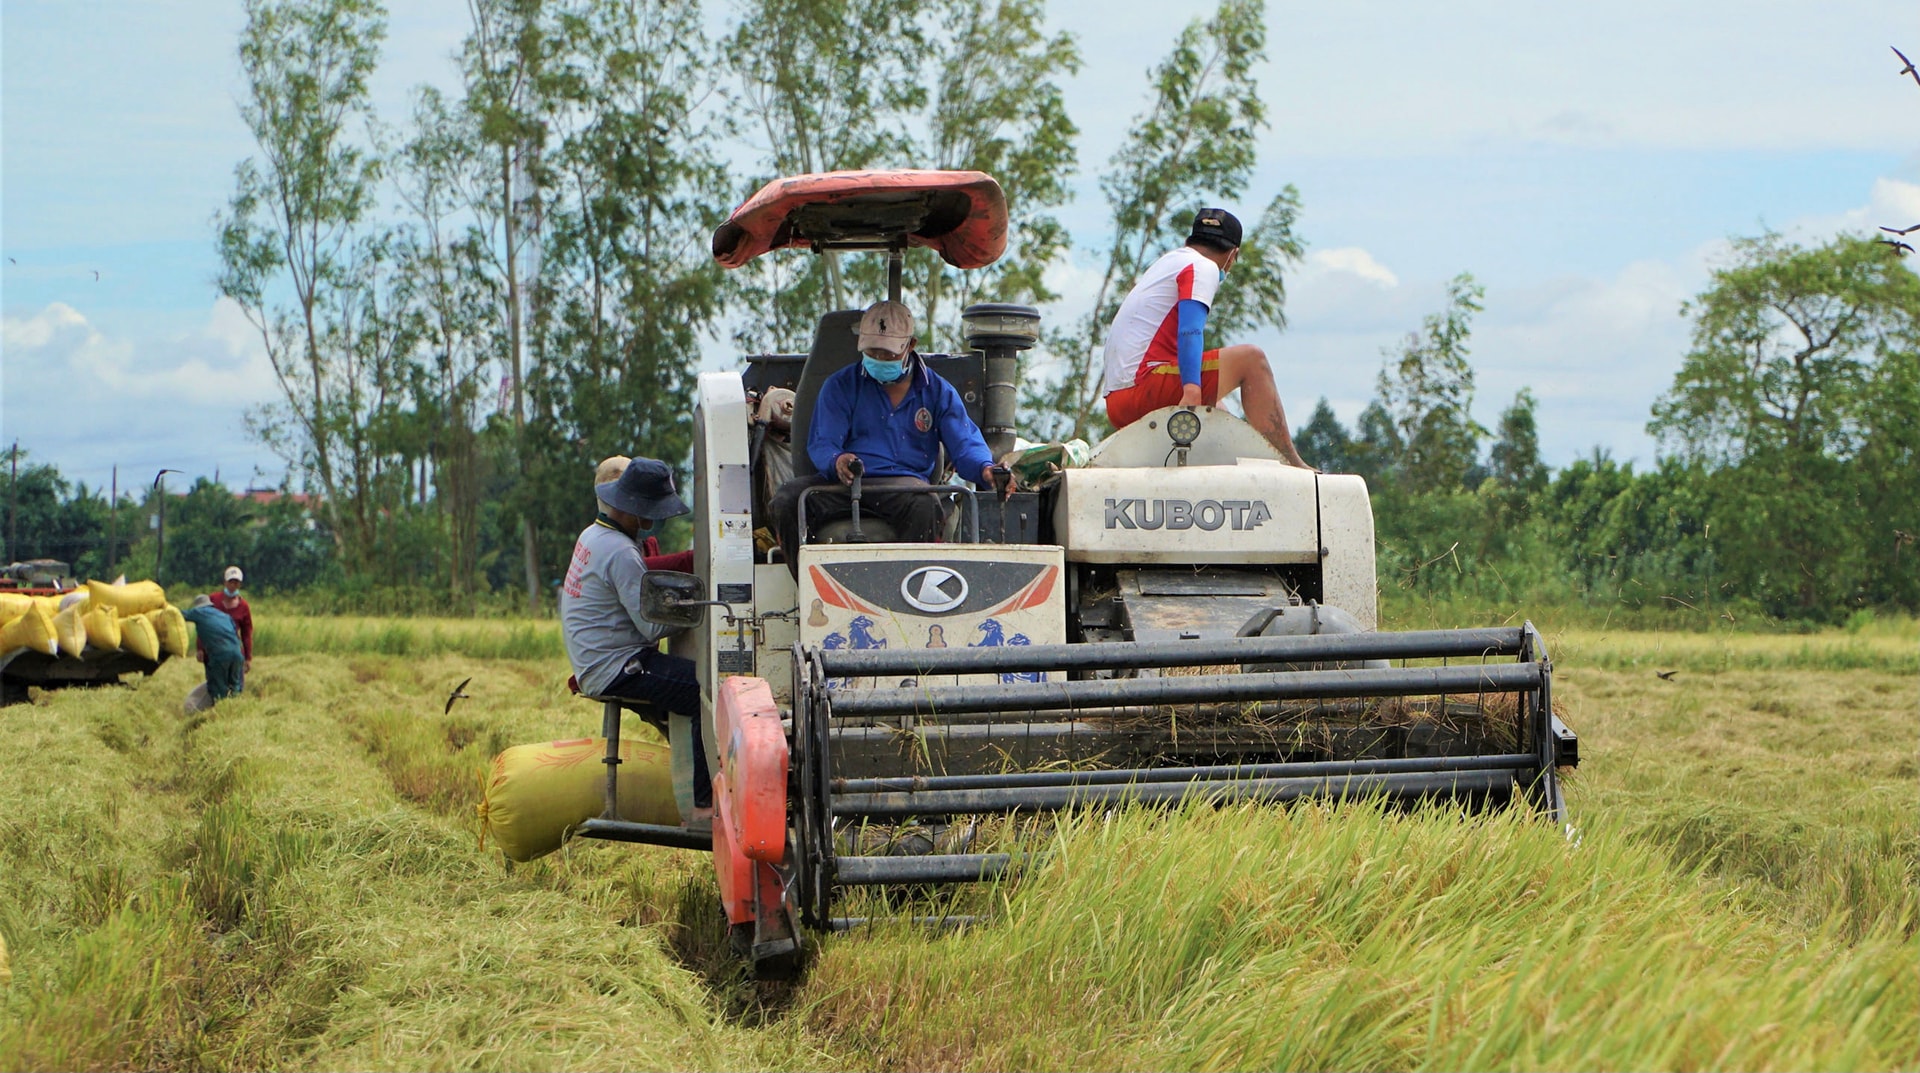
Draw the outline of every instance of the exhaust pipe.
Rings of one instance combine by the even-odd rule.
[[[962,311],[963,345],[982,354],[984,359],[983,437],[996,463],[1014,449],[1017,403],[1017,369],[1019,353],[1031,349],[1037,344],[1040,318],[1039,310],[1028,306],[999,303],[976,303]]]

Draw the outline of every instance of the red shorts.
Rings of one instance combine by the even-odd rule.
[[[1123,428],[1156,409],[1179,404],[1184,390],[1177,363],[1151,366],[1139,376],[1134,385],[1106,394],[1105,401],[1108,416],[1115,429]],[[1205,351],[1202,356],[1201,389],[1203,405],[1212,406],[1218,402],[1219,349]]]

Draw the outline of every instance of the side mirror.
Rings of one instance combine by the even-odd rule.
[[[641,601],[642,616],[652,623],[674,629],[684,629],[698,626],[704,619],[710,602],[705,599],[705,586],[701,578],[691,573],[650,569],[642,578]]]

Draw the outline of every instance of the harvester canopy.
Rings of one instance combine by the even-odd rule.
[[[712,236],[712,255],[725,268],[736,268],[769,251],[786,248],[884,250],[900,244],[933,249],[948,264],[963,270],[984,267],[999,259],[1007,244],[1007,212],[1004,194],[995,179],[976,171],[898,170],[890,171],[842,171],[783,178],[768,183],[735,210]]]

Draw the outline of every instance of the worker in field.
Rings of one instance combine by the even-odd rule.
[[[699,688],[693,661],[659,651],[658,644],[669,630],[646,619],[642,612],[641,583],[648,569],[639,541],[661,521],[689,512],[677,495],[670,467],[658,460],[643,457],[630,460],[615,479],[594,485],[599,514],[577,539],[558,600],[565,644],[580,693],[597,697],[611,696],[645,701],[659,711],[693,717],[697,735],[699,708]],[[710,807],[711,790],[704,754],[695,736],[695,807]]]
[[[210,594],[210,601],[214,607],[228,615],[233,621],[238,632],[243,650],[244,671],[250,674],[252,653],[253,623],[249,604],[240,593],[244,577],[242,570],[236,565],[231,565],[224,570],[222,587]],[[197,657],[203,664],[208,661],[208,653],[202,644],[197,649]]]
[[[862,489],[862,512],[887,520],[902,542],[936,541],[943,519],[942,502],[931,494],[896,490],[902,484],[925,486],[934,478],[942,446],[955,471],[987,490],[995,486],[991,453],[956,389],[918,358],[913,314],[900,302],[880,301],[867,308],[859,322],[857,346],[861,359],[826,378],[814,403],[805,448],[818,473],[795,478],[779,488],[769,507],[787,565],[797,578],[798,508],[801,494],[812,487],[843,487],[851,484],[856,460],[867,478],[896,478],[883,487]],[[809,530],[851,516],[851,493],[837,491],[812,495],[807,502]]]
[[[204,657],[207,695],[215,703],[227,697],[239,695],[243,691],[246,660],[241,638],[234,619],[216,606],[208,594],[195,595],[190,607],[181,614],[196,627],[197,644]]]
[[[1121,305],[1108,332],[1105,347],[1105,403],[1109,419],[1117,430],[1165,406],[1216,406],[1220,398],[1239,388],[1246,418],[1290,465],[1311,469],[1296,451],[1268,360],[1262,348],[1244,344],[1203,351],[1204,327],[1222,280],[1238,259],[1242,238],[1241,222],[1225,209],[1203,208],[1195,214],[1186,244],[1160,257],[1142,274]]]

